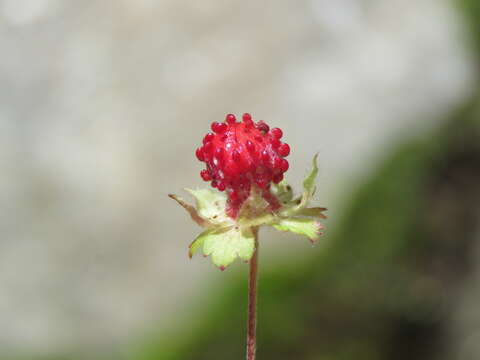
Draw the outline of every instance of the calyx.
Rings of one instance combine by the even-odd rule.
[[[321,207],[308,207],[316,190],[316,178],[318,174],[317,159],[317,154],[313,160],[312,168],[303,181],[303,193],[299,196],[294,198],[291,186],[284,180],[271,186],[270,193],[278,200],[280,207],[274,211],[264,196],[264,189],[253,186],[248,198],[242,205],[236,218],[227,215],[227,198],[223,193],[206,189],[184,189],[195,198],[195,205],[191,205],[179,196],[172,194],[168,195],[187,210],[193,220],[204,229],[189,246],[188,256],[192,257],[201,247],[204,256],[211,256],[212,262],[222,270],[229,266],[238,256],[241,260],[249,261],[255,250],[255,234],[260,226],[271,226],[280,231],[288,231],[308,237],[312,243],[316,242],[322,234],[324,227],[319,220],[327,217],[322,213],[328,209]]]

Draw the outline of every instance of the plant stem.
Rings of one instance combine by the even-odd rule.
[[[256,309],[257,299],[258,257],[259,248],[258,235],[258,228],[254,228],[255,242],[255,250],[253,255],[250,261],[249,278],[248,310],[247,337],[247,360],[255,360],[256,344],[256,322],[257,314]]]

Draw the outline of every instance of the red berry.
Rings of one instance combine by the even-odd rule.
[[[247,150],[251,153],[255,152],[256,147],[255,146],[253,142],[249,140],[246,141],[246,146]]]
[[[279,139],[277,138],[273,138],[271,141],[272,147],[276,149],[277,148],[279,147],[281,143]]]
[[[211,126],[212,131],[218,134],[224,133],[227,129],[228,128],[227,124],[218,122],[213,122]]]
[[[233,201],[239,200],[238,199],[238,195],[237,191],[233,190],[229,193],[229,199]]]
[[[265,188],[267,184],[268,180],[267,181],[266,177],[261,176],[257,176],[255,180],[256,185],[261,188]]]
[[[237,151],[239,150],[233,150],[232,155],[232,159],[236,162],[240,162],[241,160],[241,156],[239,152]]]
[[[243,122],[245,124],[245,128],[247,132],[248,131],[252,128],[254,127],[254,125],[253,120],[250,118],[245,119],[244,117]]]
[[[273,177],[273,182],[276,184],[280,183],[283,180],[284,176],[283,174],[278,174]]]
[[[282,158],[278,157],[276,159],[275,157],[274,164],[274,169],[278,171],[282,172],[282,170],[283,166],[282,168],[283,159],[281,159]]]
[[[204,138],[203,140],[203,144],[205,144],[213,140],[214,136],[214,134],[212,133],[207,133]]]
[[[270,155],[266,148],[265,150],[262,151],[261,156],[264,163],[267,164],[270,162]]]
[[[204,181],[208,181],[212,180],[210,173],[206,170],[202,170],[200,173],[201,177]]]
[[[197,157],[199,161],[204,161],[205,157],[204,159],[204,154],[203,147],[199,147],[201,148],[197,148],[196,153],[196,157]]]
[[[284,143],[280,145],[278,149],[278,153],[283,157],[285,157],[289,155],[290,153],[290,146],[288,144]]]
[[[207,142],[203,147],[203,151],[204,157],[205,159],[209,159],[211,157],[211,153],[213,148],[213,143],[211,142]]]
[[[268,125],[263,121],[258,121],[256,125],[257,129],[265,133],[267,133],[269,130],[270,129]]]
[[[202,180],[211,181],[211,185],[221,191],[227,191],[228,200],[227,205],[227,213],[231,218],[236,218],[242,205],[249,196],[252,186],[260,187],[262,196],[269,204],[272,211],[278,209],[280,205],[277,199],[270,191],[271,182],[278,183],[283,179],[283,173],[288,170],[289,164],[283,157],[289,155],[290,147],[279,140],[283,135],[282,131],[278,128],[270,129],[266,122],[260,121],[254,124],[250,114],[246,113],[242,115],[242,122],[237,122],[236,117],[232,114],[227,115],[224,123],[214,122],[210,125],[213,133],[208,133],[203,140],[204,145],[196,150],[196,155],[199,160],[206,162],[206,169],[201,172]]]
[[[228,114],[226,117],[226,122],[230,125],[234,124],[236,122],[236,118],[235,115],[232,114]]]
[[[224,154],[225,152],[223,148],[216,148],[215,151],[214,155],[217,160],[222,160],[224,156]]]
[[[283,134],[282,130],[279,128],[272,128],[274,129],[270,129],[272,130],[270,131],[273,136],[278,139],[282,138]]]

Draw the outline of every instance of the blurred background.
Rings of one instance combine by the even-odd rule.
[[[326,235],[314,249],[303,238],[264,229],[261,237],[258,359],[346,360],[351,359],[480,359],[480,59],[480,2],[476,0],[278,0],[261,1],[107,0],[0,0],[0,359],[82,360],[87,359],[164,360],[243,359],[246,315],[247,265],[239,262],[221,274],[206,258],[187,259],[187,246],[200,229],[166,195],[186,187],[202,186],[194,151],[212,121],[222,121],[226,113],[250,112],[254,118],[282,128],[292,149],[288,179],[297,189],[315,152],[320,153],[318,204],[330,208]]]

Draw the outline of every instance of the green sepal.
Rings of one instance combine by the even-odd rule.
[[[211,222],[215,224],[219,224],[224,222],[229,221],[229,219],[225,212],[226,204],[226,197],[224,194],[207,189],[190,189],[186,188],[185,190],[191,194],[195,198],[197,211],[202,218],[207,219]]]
[[[304,189],[300,203],[297,207],[298,210],[306,207],[313,196],[316,190],[316,180],[318,173],[318,169],[317,162],[318,154],[316,154],[313,159],[312,163],[312,167],[310,171],[305,178],[303,184]]]
[[[318,154],[316,154],[313,159],[312,162],[312,168],[305,178],[303,182],[304,191],[304,195],[306,192],[310,198],[314,194],[316,187],[316,180],[318,173],[318,167],[317,162]]]
[[[188,253],[191,258],[202,246],[204,256],[211,256],[212,262],[223,270],[228,266],[238,257],[245,261],[249,261],[254,252],[256,242],[255,235],[259,227],[264,225],[271,226],[281,231],[287,231],[306,236],[313,242],[317,241],[324,226],[317,220],[327,218],[323,213],[327,208],[317,207],[307,208],[316,190],[315,182],[318,174],[317,155],[314,156],[311,169],[303,181],[303,194],[294,200],[291,186],[284,180],[278,184],[272,184],[271,189],[272,195],[279,200],[281,206],[277,211],[272,211],[271,205],[263,198],[261,190],[254,186],[249,197],[244,203],[240,209],[238,218],[232,219],[226,213],[227,198],[224,194],[207,189],[185,189],[195,198],[196,206],[192,206],[176,195],[169,195],[188,211],[193,220],[206,229],[190,244]]]
[[[255,249],[255,236],[252,228],[246,228],[234,227],[214,230],[210,229],[205,231],[191,244],[189,252],[190,256],[203,244],[203,255],[207,256],[211,256],[212,262],[218,267],[223,270],[233,262],[238,257],[246,262],[251,259]]]
[[[189,258],[192,258],[199,248],[203,246],[205,239],[213,233],[215,233],[219,229],[211,228],[204,231],[200,234],[193,240],[189,246],[189,248],[188,252]]]
[[[275,222],[270,224],[279,231],[287,231],[306,236],[313,242],[317,241],[321,234],[321,230],[325,228],[318,220],[327,218],[323,213],[327,208],[317,207],[309,208],[307,207],[313,197],[316,190],[316,180],[318,173],[317,159],[318,154],[314,156],[311,169],[303,181],[303,192],[301,196],[295,199],[291,200],[291,196],[289,202],[283,204],[283,208],[279,212]],[[291,188],[286,184],[279,183],[284,189]]]
[[[283,216],[288,217],[292,216],[301,215],[301,211],[302,211],[306,208],[313,197],[316,190],[316,180],[318,173],[318,169],[317,162],[318,154],[316,154],[312,161],[312,167],[310,171],[305,178],[303,182],[303,192],[301,197],[293,200],[286,204],[283,209],[279,213]]]
[[[272,225],[275,229],[282,231],[289,231],[298,234],[306,236],[310,239],[311,242],[316,242],[321,234],[321,230],[324,229],[323,225],[318,221],[313,219],[307,218],[285,218],[276,223]]]

